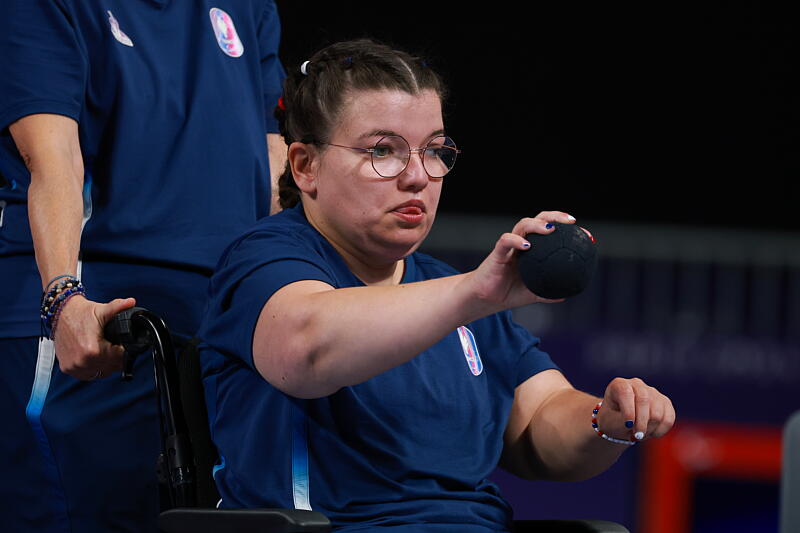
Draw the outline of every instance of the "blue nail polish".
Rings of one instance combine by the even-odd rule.
[[[529,242],[523,242],[522,246],[524,247],[522,248],[529,248],[531,246]]]
[[[634,423],[632,420],[629,420],[625,422],[625,424],[626,428],[630,428],[629,429],[633,427]]]
[[[554,227],[552,223],[547,223],[545,227],[547,229],[552,229]]]

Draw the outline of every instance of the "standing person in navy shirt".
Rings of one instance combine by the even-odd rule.
[[[417,250],[434,222],[441,191],[459,151],[445,131],[442,115],[442,85],[437,75],[417,58],[370,41],[335,43],[316,54],[285,80],[281,130],[289,146],[287,171],[281,178],[282,213],[259,222],[226,250],[211,281],[209,310],[200,331],[204,378],[212,435],[222,457],[214,475],[225,507],[293,507],[321,511],[342,531],[449,532],[485,533],[510,530],[511,510],[487,477],[498,464],[526,478],[572,480],[592,476],[608,468],[630,444],[668,432],[676,414],[668,398],[638,379],[615,378],[607,387],[602,400],[573,388],[531,334],[511,320],[509,308],[547,302],[526,289],[517,272],[515,254],[529,246],[523,235],[552,232],[552,222],[575,223],[571,215],[554,211],[523,219],[498,239],[494,249],[476,270],[462,274]],[[513,153],[521,148],[499,141],[487,149]]]
[[[159,499],[154,467],[159,448],[151,360],[140,356],[133,383],[119,381],[121,349],[102,340],[102,325],[114,314],[137,303],[164,317],[179,341],[195,335],[205,302],[207,279],[224,246],[239,232],[270,212],[270,164],[282,169],[286,151],[271,113],[280,94],[283,69],[278,59],[279,21],[273,0],[58,0],[46,1],[10,0],[3,5],[7,23],[0,37],[0,176],[0,272],[8,285],[0,296],[0,410],[6,432],[0,451],[6,462],[0,498],[4,529],[11,531],[83,532],[154,531]]]

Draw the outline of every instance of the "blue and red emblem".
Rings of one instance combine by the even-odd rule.
[[[476,342],[473,334],[465,325],[457,328],[459,338],[469,369],[473,375],[478,376],[482,373],[483,367]]]
[[[232,18],[224,11],[216,7],[210,9],[209,14],[213,31],[219,45],[223,52],[231,57],[240,57],[244,51],[243,46],[236,31]]]

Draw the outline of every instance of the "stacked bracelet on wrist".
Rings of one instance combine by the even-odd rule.
[[[592,412],[592,426],[595,432],[602,438],[606,440],[614,443],[626,445],[631,446],[637,443],[635,440],[627,440],[619,439],[609,436],[599,429],[597,420],[597,416],[602,405],[602,400],[597,403]]]
[[[53,281],[62,280],[44,292],[41,303],[40,315],[44,332],[48,338],[53,339],[55,334],[57,323],[64,305],[71,297],[80,294],[85,294],[85,290],[79,279],[69,275],[63,275],[55,278],[48,283],[48,288]]]

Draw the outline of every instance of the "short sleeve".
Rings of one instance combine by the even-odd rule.
[[[281,288],[296,281],[315,280],[335,285],[334,277],[314,248],[297,239],[296,235],[270,231],[251,235],[233,245],[224,256],[221,264],[209,285],[209,301],[206,316],[199,334],[203,342],[222,353],[239,358],[249,366],[255,369],[252,354],[252,340],[258,318],[263,307],[272,295]]]
[[[479,340],[481,351],[487,354],[486,358],[503,361],[501,371],[507,383],[515,388],[532,376],[545,370],[552,369],[560,370],[547,353],[540,349],[540,339],[532,334],[524,327],[513,321],[510,311],[505,311],[478,321],[474,326],[479,333],[478,339],[482,339],[483,343]]]
[[[8,23],[0,34],[0,57],[2,61],[2,75],[0,79],[0,131],[6,131],[10,124],[27,115],[38,113],[50,113],[64,115],[79,121],[85,91],[87,71],[86,58],[81,48],[78,36],[69,16],[57,1],[6,0],[3,7],[5,18]]]
[[[515,377],[515,386],[518,386],[534,375],[546,370],[552,369],[561,370],[552,360],[548,354],[540,349],[540,339],[532,335],[527,329],[510,320],[510,315],[508,319],[514,332],[513,334],[519,341],[522,347],[517,362]]]
[[[265,2],[263,13],[257,30],[259,42],[261,73],[264,94],[265,112],[265,127],[267,133],[275,133],[279,131],[277,121],[274,116],[274,109],[282,93],[282,84],[285,77],[285,72],[278,55],[279,51],[281,29],[279,15],[274,1],[270,0]]]

